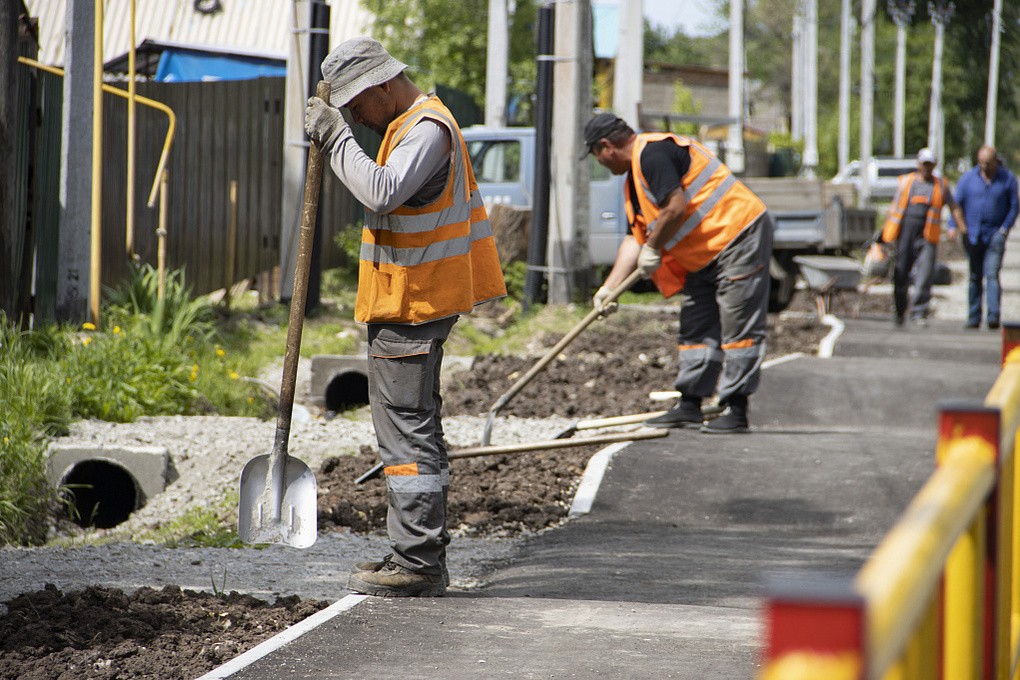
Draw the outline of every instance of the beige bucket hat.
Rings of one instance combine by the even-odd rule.
[[[365,37],[358,37],[346,41],[337,46],[322,62],[321,69],[324,79],[330,83],[332,90],[330,99],[333,106],[344,107],[355,97],[366,89],[385,83],[408,67],[392,57],[378,41]]]

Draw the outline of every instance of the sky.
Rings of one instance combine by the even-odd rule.
[[[698,36],[717,33],[720,27],[714,16],[712,9],[714,3],[707,0],[644,0],[644,15],[651,23],[665,26],[671,29],[682,28],[687,35]],[[714,26],[716,30],[705,30],[707,26]]]

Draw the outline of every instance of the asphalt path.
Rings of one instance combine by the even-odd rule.
[[[693,430],[673,430],[667,438],[635,442],[612,456],[589,512],[532,539],[479,588],[430,599],[344,598],[309,624],[206,676],[267,680],[271,678],[451,679],[472,678],[752,678],[757,670],[762,637],[762,608],[769,581],[776,576],[849,575],[857,571],[933,470],[936,412],[946,400],[982,401],[999,372],[1000,340],[998,333],[962,330],[958,321],[935,322],[925,328],[895,329],[889,320],[847,320],[829,358],[801,357],[769,366],[751,403],[752,434],[707,436]]]

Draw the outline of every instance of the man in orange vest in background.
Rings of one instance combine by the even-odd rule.
[[[475,305],[505,296],[506,290],[492,233],[461,132],[452,114],[435,96],[423,93],[403,72],[406,66],[389,55],[379,42],[368,38],[354,38],[339,45],[322,62],[322,74],[332,87],[331,103],[312,96],[306,106],[305,127],[339,178],[366,209],[361,248],[355,319],[367,325],[370,405],[388,489],[388,532],[393,548],[383,560],[359,562],[347,585],[353,592],[384,596],[440,596],[447,588],[446,547],[450,540],[446,525],[449,465],[441,419],[440,374],[444,343],[459,315],[471,312]],[[384,138],[375,161],[360,148],[338,107],[347,107],[354,122],[363,124]]]
[[[895,324],[902,327],[908,310],[908,291],[913,285],[913,292],[909,301],[909,319],[919,325],[925,325],[930,312],[929,307],[936,260],[936,246],[940,239],[942,208],[947,204],[962,232],[967,233],[962,210],[953,197],[946,180],[933,174],[936,160],[932,151],[926,147],[920,150],[917,157],[917,171],[900,176],[897,192],[891,204],[881,237],[883,242],[896,245],[893,279],[894,289]]]
[[[666,298],[680,292],[679,331],[679,373],[674,383],[681,396],[678,404],[665,414],[645,422],[654,427],[696,427],[705,433],[739,433],[748,431],[748,398],[758,387],[765,352],[766,320],[770,283],[769,270],[774,226],[764,204],[717,158],[697,141],[668,133],[637,133],[613,113],[593,116],[584,129],[585,150],[616,175],[627,174],[624,191],[631,232],[620,246],[613,268],[593,300],[595,307],[609,314],[613,306],[604,306],[607,295],[637,269],[650,278]],[[718,418],[704,422],[702,401],[715,393],[724,409]]]

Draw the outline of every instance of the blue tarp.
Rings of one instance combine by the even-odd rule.
[[[251,79],[263,76],[286,76],[286,64],[282,60],[166,48],[162,51],[155,79],[162,82],[188,82],[195,81]]]

